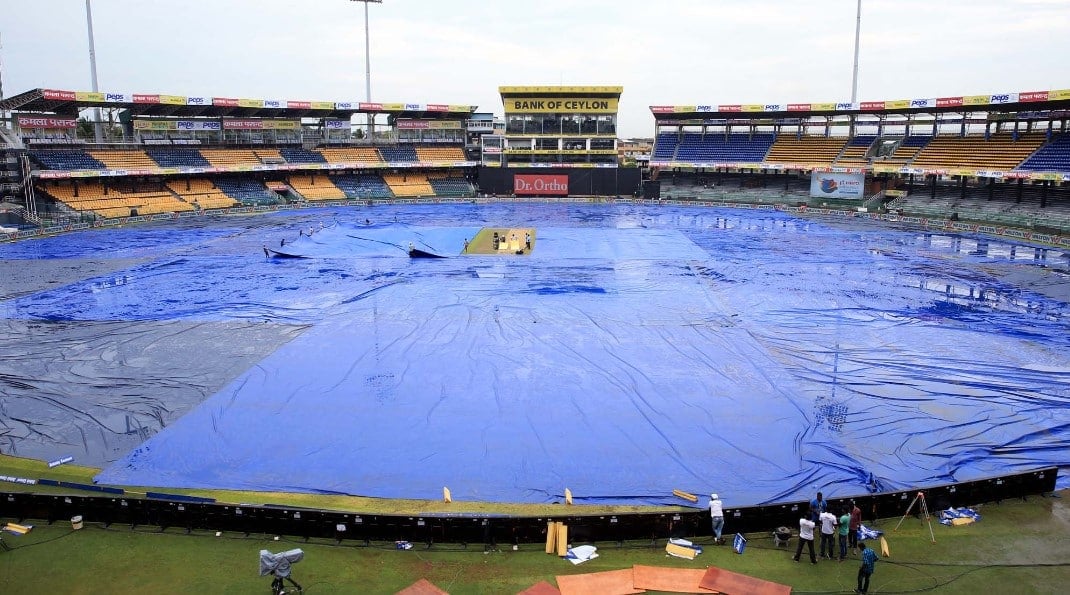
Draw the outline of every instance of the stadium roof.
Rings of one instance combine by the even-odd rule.
[[[47,89],[34,89],[0,101],[0,110],[51,113],[75,116],[83,109],[95,107],[128,109],[133,115],[151,116],[214,117],[282,117],[347,118],[356,113],[385,113],[414,118],[456,117],[473,113],[477,107],[472,105],[311,101],[202,97],[150,94],[89,92]]]
[[[869,114],[876,115],[957,112],[1026,111],[1044,111],[1058,109],[1070,109],[1070,89],[1044,91],[1033,91],[984,95],[860,102],[818,103],[718,104],[698,105],[652,105],[650,109],[656,120],[702,119],[713,116],[740,118],[763,117],[796,117]]]

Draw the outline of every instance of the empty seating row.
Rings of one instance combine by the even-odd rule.
[[[673,160],[676,155],[677,148],[679,141],[679,135],[675,133],[659,133],[656,138],[655,144],[652,156],[652,160]]]
[[[276,204],[280,201],[278,195],[266,188],[262,182],[243,178],[221,178],[214,181],[215,185],[227,195],[243,204],[250,205]]]
[[[741,134],[713,134],[685,133],[679,143],[676,153],[676,160],[690,162],[742,162],[751,163],[763,161],[775,139],[775,135],[764,133],[751,135]]]
[[[466,179],[457,177],[429,177],[428,181],[437,196],[444,197],[466,197],[471,196],[475,193],[472,186]]]
[[[793,134],[782,134],[777,136],[765,158],[768,163],[780,163],[803,164],[811,166],[829,166],[839,154],[846,144],[848,139],[844,137],[800,136]]]
[[[836,165],[855,167],[867,165],[869,163],[868,154],[871,147],[877,136],[867,135],[854,136],[849,140],[846,146],[835,161]]]
[[[1065,133],[1055,137],[1051,142],[1043,146],[1018,167],[1019,169],[1033,171],[1047,171],[1070,172],[1070,133]]]
[[[292,188],[307,200],[313,201],[347,199],[346,193],[333,184],[330,177],[324,174],[312,174],[310,175],[298,175],[290,176],[289,183]]]
[[[79,149],[70,150],[30,150],[29,155],[46,169],[53,170],[97,170],[106,169],[103,163],[94,158],[84,151]]]
[[[426,174],[416,173],[406,173],[402,174],[384,174],[382,177],[394,195],[398,197],[408,197],[435,196],[434,188],[430,185]]]
[[[158,167],[157,163],[148,155],[142,150],[93,150],[88,152],[96,160],[104,164],[107,169],[117,170],[132,169],[145,169]]]
[[[205,179],[188,179],[184,180],[172,180],[167,182],[168,189],[177,194],[185,201],[201,209],[229,208],[241,204],[217,188],[211,180]]]
[[[373,199],[388,199],[394,196],[386,182],[377,174],[360,174],[358,175],[341,175],[332,177],[332,182],[350,198]]]
[[[76,211],[91,211],[102,217],[119,217],[187,211],[194,211],[194,206],[177,198],[165,187],[148,191],[126,191],[111,187],[105,187],[101,182],[83,182],[78,185],[59,184],[37,187]]]
[[[161,148],[150,148],[145,151],[160,167],[210,167],[211,165],[197,149],[179,148]]]
[[[923,168],[968,168],[1010,170],[1021,163],[1044,143],[1044,135],[1039,133],[1022,134],[1015,140],[1011,134],[1002,134],[992,135],[987,139],[983,136],[959,136],[955,135],[937,136],[918,152],[910,165]]]
[[[921,136],[915,135],[904,137],[900,142],[892,154],[883,158],[884,162],[892,164],[905,164],[912,160],[918,153],[923,148],[932,140],[933,136]]]
[[[428,147],[415,146],[415,153],[417,157],[417,161],[425,162],[444,161],[464,161],[465,157],[464,150],[459,147],[440,147],[436,146]]]

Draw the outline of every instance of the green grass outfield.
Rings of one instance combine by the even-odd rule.
[[[858,557],[843,562],[823,561],[816,566],[791,562],[792,551],[774,548],[768,534],[750,534],[746,553],[735,555],[729,547],[708,546],[693,562],[666,556],[662,540],[653,547],[647,542],[598,543],[600,557],[578,566],[544,553],[542,544],[522,545],[516,552],[506,545],[499,551],[484,552],[480,544],[466,550],[452,544],[437,544],[429,550],[418,544],[411,550],[395,550],[393,543],[342,543],[269,536],[197,531],[189,535],[177,528],[163,532],[153,527],[103,526],[87,521],[84,529],[74,532],[69,522],[47,524],[26,520],[36,528],[25,536],[2,534],[11,551],[0,551],[0,593],[268,593],[270,578],[257,576],[259,549],[280,551],[300,546],[307,557],[294,567],[294,577],[310,593],[394,593],[423,577],[451,593],[516,593],[543,579],[554,585],[556,575],[628,568],[635,564],[692,568],[715,566],[791,585],[797,593],[839,593],[853,591]],[[952,529],[933,522],[936,544],[931,543],[927,526],[911,516],[895,531],[899,518],[883,519],[877,527],[885,531],[893,556],[879,562],[871,586],[871,593],[1065,593],[1070,582],[1070,503],[1058,497],[1070,495],[1066,490],[1055,497],[1037,497],[981,506],[982,522]],[[83,482],[96,470],[66,466],[42,473],[38,462],[6,458],[0,460],[0,475],[42,476]],[[416,501],[404,505],[385,504],[390,510],[421,505]],[[4,484],[0,488],[10,490],[15,484]]]

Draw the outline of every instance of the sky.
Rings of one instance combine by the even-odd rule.
[[[502,115],[499,85],[622,85],[618,129],[621,137],[653,137],[652,105],[842,102],[850,100],[857,0],[453,0],[388,0],[370,6],[372,101],[381,102],[468,104]],[[345,0],[94,0],[92,6],[100,91],[314,101],[365,101],[364,4]],[[858,101],[891,100],[1070,88],[1070,0],[863,0]],[[36,88],[91,90],[84,0],[0,0],[1,74],[5,97]]]

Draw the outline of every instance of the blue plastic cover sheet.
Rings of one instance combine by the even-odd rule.
[[[92,294],[92,279],[7,300],[0,309],[9,319],[260,321],[310,326],[110,465],[95,479],[109,484],[354,494],[393,498],[438,498],[446,485],[457,500],[558,502],[566,486],[581,503],[680,503],[671,490],[720,494],[728,506],[809,499],[817,489],[832,497],[918,487],[1058,465],[1060,487],[1067,487],[1070,377],[1066,258],[1061,251],[848,220],[810,221],[779,213],[696,208],[554,205],[381,207],[372,211],[320,210],[295,216],[206,222],[198,240],[180,240],[188,230],[157,226],[141,232],[183,244],[124,272],[125,283]],[[528,255],[458,255],[481,226],[537,228],[535,247]],[[410,241],[451,258],[415,261],[405,254]],[[77,233],[38,244],[41,251],[80,241]],[[264,258],[263,245],[304,259]]]

